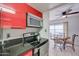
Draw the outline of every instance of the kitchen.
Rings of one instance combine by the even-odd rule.
[[[63,56],[63,55],[65,56],[72,55],[70,56],[75,55],[79,55],[79,26],[78,27],[79,23],[79,3],[0,3],[0,56],[61,56],[59,55]],[[73,39],[72,36],[75,35],[76,37],[73,43],[71,41],[72,45],[73,46],[69,45],[68,44],[68,48],[66,45],[63,44],[66,44],[64,38],[67,38],[71,40]],[[57,46],[55,46],[55,40],[54,42],[55,37],[56,39],[58,38],[62,39],[63,37],[63,41],[64,43],[62,44],[58,44],[61,42],[57,42]]]
[[[9,3],[11,4],[7,3],[3,3],[5,4],[0,4],[0,10],[1,8],[0,13],[0,23],[1,21],[0,28],[1,28],[0,31],[1,34],[0,39],[1,50],[0,55],[13,55],[11,56],[15,55],[14,56],[18,55],[23,56],[32,56],[32,55],[34,56],[35,54],[39,56],[39,55],[43,55],[48,54],[48,49],[46,49],[46,51],[45,52],[41,52],[47,48],[48,48],[48,39],[46,38],[42,38],[40,37],[40,33],[39,33],[42,28],[43,22],[43,17],[42,19],[43,15],[42,12],[41,12],[36,9],[25,3]],[[44,47],[45,45],[45,48],[43,48]]]

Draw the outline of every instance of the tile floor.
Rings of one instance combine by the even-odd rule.
[[[79,46],[75,46],[75,52],[73,51],[71,47],[66,47],[66,49],[61,51],[58,47],[54,48],[54,44],[53,40],[49,40],[49,56],[79,56]]]

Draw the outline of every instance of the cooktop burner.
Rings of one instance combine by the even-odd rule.
[[[35,47],[40,44],[40,42],[34,41],[35,42],[31,42],[30,44]]]

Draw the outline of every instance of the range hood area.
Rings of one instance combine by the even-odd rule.
[[[39,32],[42,28],[43,23],[42,25],[43,22],[42,15],[43,17],[42,13],[43,12],[41,12],[29,5],[24,3],[16,3],[18,4],[14,3],[10,3],[12,4],[6,3],[7,4],[3,3],[5,4],[0,4],[0,16],[1,18],[0,23],[1,21],[0,25],[1,23],[0,28],[3,28],[1,29],[0,30],[0,34],[2,31],[2,34],[0,36],[4,38],[0,39],[0,40],[4,39],[5,40],[13,38],[13,39],[21,37],[19,38],[21,38],[23,33],[34,32]],[[12,15],[11,11],[15,11],[14,15],[13,13]],[[22,5],[23,9],[19,8],[20,7],[21,7]]]

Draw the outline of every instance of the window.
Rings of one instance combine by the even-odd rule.
[[[50,32],[53,38],[54,37],[65,37],[67,33],[67,23],[59,23],[61,24],[56,24],[50,25]]]

